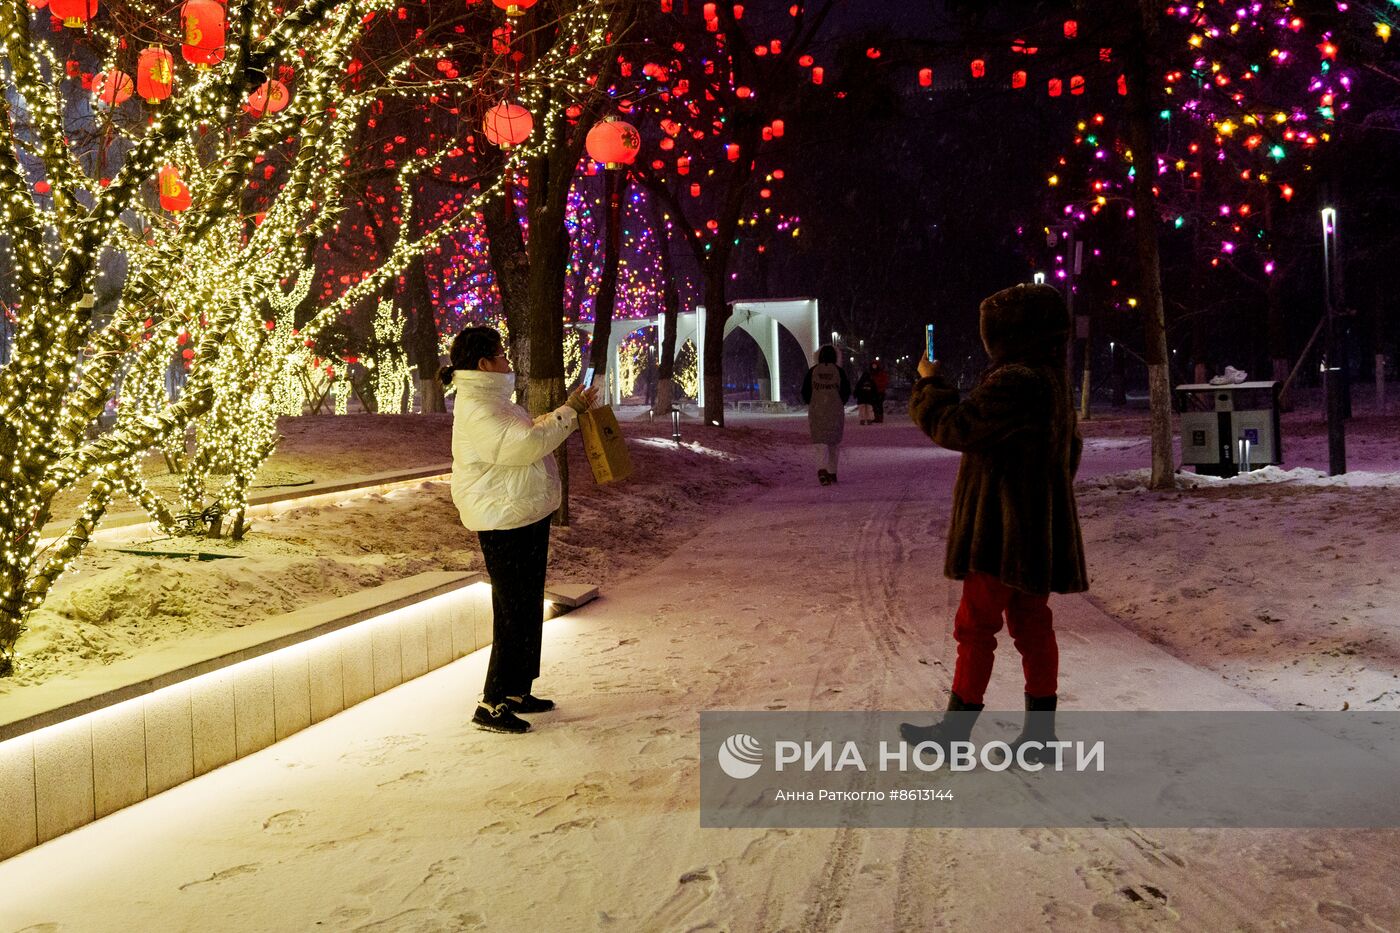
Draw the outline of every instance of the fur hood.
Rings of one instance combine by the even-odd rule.
[[[1064,366],[1071,323],[1068,308],[1059,291],[1048,285],[1021,284],[998,292],[983,301],[980,307],[980,329],[982,338],[994,366],[1016,363],[1033,366],[1048,364]]]

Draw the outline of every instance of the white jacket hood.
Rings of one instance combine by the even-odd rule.
[[[577,426],[577,413],[566,405],[534,420],[524,408],[511,402],[515,374],[459,370],[452,375],[456,394],[454,403],[452,495],[464,525],[470,530],[503,530],[525,526],[552,514],[560,505],[561,488],[552,453]]]

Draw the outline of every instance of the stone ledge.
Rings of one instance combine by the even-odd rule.
[[[555,605],[571,609],[578,608],[598,598],[599,594],[599,587],[583,584],[576,584],[561,583],[546,585],[546,598]]]
[[[437,572],[421,574],[235,629],[172,644],[82,675],[54,680],[0,699],[0,861],[272,744],[356,704],[491,644],[491,592],[482,573]],[[562,614],[598,595],[595,587],[556,583],[546,587],[546,618]]]
[[[243,626],[158,647],[138,657],[126,659],[70,677],[56,679],[0,698],[0,741],[71,719],[271,652],[487,579],[483,573],[430,571]]]

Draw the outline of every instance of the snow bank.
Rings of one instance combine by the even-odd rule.
[[[1400,487],[1400,472],[1354,471],[1332,476],[1314,468],[1302,467],[1286,469],[1276,466],[1267,466],[1260,469],[1225,478],[1180,471],[1176,474],[1177,484],[1179,488],[1221,488],[1275,484],[1289,484],[1335,488]],[[1088,483],[1099,488],[1112,488],[1137,491],[1147,489],[1151,473],[1149,467],[1095,477]]]

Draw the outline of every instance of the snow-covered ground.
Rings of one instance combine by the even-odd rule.
[[[677,537],[613,542],[616,552],[653,554],[624,564],[599,601],[548,626],[541,688],[562,703],[523,738],[481,734],[465,724],[485,670],[484,651],[376,698],[257,754],[0,864],[0,930],[773,930],[1400,929],[1395,831],[1050,830],[700,830],[698,823],[698,711],[706,709],[910,709],[936,705],[946,693],[954,653],[948,625],[957,590],[941,578],[942,538],[956,457],[935,450],[899,419],[866,429],[851,424],[838,487],[823,488],[794,460],[801,419],[754,419],[788,436],[738,431],[697,451],[733,485],[768,482],[755,499],[736,489]],[[1400,533],[1381,499],[1394,490],[1277,483],[1190,489],[1162,496],[1126,488],[1146,449],[1093,426],[1081,493],[1096,589],[1091,600],[1058,598],[1066,705],[1092,709],[1332,706],[1333,694],[1355,675],[1339,665],[1307,677],[1284,674],[1316,648],[1277,634],[1323,636],[1362,597],[1383,608],[1352,626],[1375,639],[1346,659],[1394,675],[1394,596],[1319,583],[1325,573],[1390,578]],[[393,527],[372,545],[401,540],[412,514],[375,501],[307,517],[306,537],[325,536],[352,511]],[[620,533],[606,498],[593,513],[579,512],[569,536]],[[1004,656],[994,679],[993,704],[1015,701],[1019,668]],[[1227,609],[1258,603],[1283,620],[1245,630]],[[1167,629],[1162,649],[1122,631],[1095,603],[1145,633],[1151,618]],[[1241,671],[1221,664],[1221,653],[1260,646]],[[637,442],[633,452],[674,463],[663,442]],[[1335,539],[1341,558],[1316,568],[1323,537]]]
[[[1078,496],[1094,580],[1090,599],[1131,630],[1197,667],[1209,669],[1277,709],[1400,709],[1400,475],[1400,414],[1377,415],[1358,391],[1356,416],[1347,426],[1349,473],[1327,477],[1327,433],[1321,413],[1314,406],[1283,416],[1285,464],[1226,480],[1183,473],[1178,492],[1162,494],[1146,492],[1146,420],[1101,418],[1084,426],[1090,448]],[[1137,461],[1133,469],[1122,469],[1124,459]]]
[[[427,570],[482,570],[474,535],[463,530],[446,482],[426,482],[384,493],[364,493],[255,520],[243,543],[171,541],[93,544],[61,580],[20,641],[17,676],[0,680],[0,704],[7,692],[136,654],[146,645],[218,628],[238,626]],[[600,487],[593,481],[576,436],[570,439],[571,527],[554,531],[550,580],[605,584],[651,564],[686,539],[714,510],[737,497],[747,497],[780,480],[804,454],[793,435],[742,429],[724,431],[688,423],[682,445],[669,440],[670,423],[635,421],[627,425],[636,475],[626,484]],[[352,416],[284,419],[285,440],[270,465],[270,473],[330,480],[450,462],[450,416]],[[184,548],[235,555],[239,558],[201,561],[133,555],[122,550],[135,547]]]

